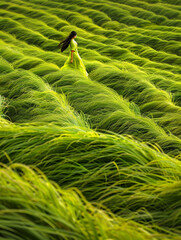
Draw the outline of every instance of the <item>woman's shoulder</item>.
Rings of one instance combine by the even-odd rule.
[[[71,39],[70,43],[73,44],[75,44],[75,40],[73,39]]]
[[[73,39],[70,40],[70,45],[73,45],[74,43]]]

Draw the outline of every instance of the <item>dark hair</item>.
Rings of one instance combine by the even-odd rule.
[[[63,43],[62,47],[61,48],[61,52],[63,52],[69,45],[72,38],[78,34],[74,31],[72,31],[67,38],[59,43],[58,46],[60,49],[60,45]]]

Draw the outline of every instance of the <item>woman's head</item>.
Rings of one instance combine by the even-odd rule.
[[[60,46],[63,42],[63,44],[61,48],[61,52],[62,52],[69,46],[71,39],[76,37],[77,35],[78,34],[74,31],[72,31],[67,38],[59,43],[58,47],[60,48]]]
[[[72,38],[75,38],[77,35],[78,34],[74,31],[73,30],[70,34],[71,39]]]

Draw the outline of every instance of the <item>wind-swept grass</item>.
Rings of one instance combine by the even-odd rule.
[[[42,67],[42,65],[46,65],[46,67],[49,71],[48,72],[55,71],[59,69],[58,66],[61,66],[66,59],[67,58],[61,56],[61,60],[59,55],[58,53],[42,51],[37,47],[35,46],[30,46],[27,44],[23,42],[18,41],[14,38],[9,36],[11,36],[11,35],[0,32],[1,39],[2,38],[4,38],[4,43],[2,40],[2,43],[0,47],[0,53],[2,57],[16,69],[18,68],[22,68],[26,70],[37,67],[40,63]],[[5,41],[9,41],[13,42],[13,45],[12,45],[5,43]],[[46,68],[46,72],[47,74],[47,69]]]
[[[0,76],[0,93],[8,99],[8,105],[5,112],[9,120],[13,122],[22,123],[28,123],[41,124],[56,123],[57,125],[66,126],[75,125],[85,127],[85,128],[89,126],[84,116],[77,113],[69,104],[64,94],[58,94],[46,83],[39,77],[28,71],[18,69],[7,73]]]
[[[26,239],[46,240],[63,239],[106,240],[110,239],[141,240],[179,240],[181,235],[180,193],[181,187],[181,80],[181,27],[181,11],[178,0],[112,0],[71,1],[47,0],[1,0],[0,5],[0,161],[0,239],[19,240]],[[76,70],[59,70],[68,56],[69,49],[62,53],[57,44],[66,37],[73,29],[78,33],[78,49],[90,77],[85,78]]]
[[[43,9],[46,9],[48,13],[49,12],[65,18],[65,20],[67,19],[72,23],[81,27],[83,25],[80,24],[92,24],[91,19],[87,18],[86,13],[87,15],[87,10],[85,15],[83,10],[82,7],[74,5],[74,14],[75,15],[71,14],[72,17],[70,19],[70,11],[66,10],[69,9],[65,3],[63,4],[44,1],[44,6],[40,5],[40,1],[39,3],[39,7]],[[179,65],[180,59],[180,58],[173,55],[165,54],[164,51],[160,52],[152,51],[152,52],[151,56],[150,54],[148,54],[149,58],[154,60],[155,57],[156,61],[162,62],[169,63],[169,61],[174,62]],[[42,30],[42,28],[40,28],[40,24],[31,24],[32,19],[27,25],[27,26],[32,28],[32,27],[36,30],[37,30],[43,34],[48,36],[52,34],[53,29],[49,29],[49,26],[45,27],[45,24],[41,24],[44,29],[46,27],[46,30]],[[31,16],[30,12],[24,7],[20,7],[11,3],[12,7],[10,5],[8,8],[9,11],[14,11],[17,13],[15,14],[23,12],[27,17]],[[140,40],[141,44],[145,38],[147,40],[146,43],[149,44],[149,42],[153,42],[153,39],[150,38],[146,36],[142,36]],[[35,4],[22,2],[22,5],[24,5],[28,7],[35,7]],[[141,62],[141,58],[140,57],[138,62],[136,59],[133,53],[131,59],[135,58],[135,63]],[[38,17],[38,13],[36,13],[36,15],[38,19],[42,19],[42,14],[46,15],[47,14],[43,13],[39,16]],[[76,9],[80,11],[80,8],[82,13],[81,18],[78,13],[77,15]],[[127,52],[128,53],[127,60],[129,59],[129,54],[131,57],[131,53],[125,48],[125,52]],[[27,18],[24,22],[22,18],[18,21],[21,22],[26,25]],[[142,46],[142,48],[144,48],[144,52],[148,52],[145,50],[147,50],[151,51],[152,50],[146,48]],[[129,40],[134,41],[134,39],[140,39],[140,35],[135,38]],[[161,43],[159,40],[158,46],[163,45],[163,40]],[[165,48],[169,44],[170,47],[170,42],[166,42]],[[154,40],[153,48],[155,45],[155,41],[157,41],[156,37]],[[57,31],[56,35],[54,34],[55,36],[59,36],[59,32]],[[9,13],[10,17],[12,14],[8,12],[6,15],[8,16]],[[57,10],[57,4],[61,7]],[[112,54],[112,58],[117,56],[114,54]],[[114,48],[115,48],[113,44],[110,50]],[[3,8],[6,8],[7,4],[6,6],[4,3]],[[99,53],[101,50],[102,54],[104,52],[100,49],[99,48]],[[38,11],[32,9],[32,11],[36,12]],[[167,64],[166,67],[172,67]],[[80,27],[79,31],[82,32],[81,28]],[[37,0],[36,1],[36,5],[38,4]],[[103,34],[103,32],[104,28],[101,32]],[[94,33],[97,33],[96,29]],[[175,43],[171,45],[175,46]],[[149,61],[145,61],[146,64]],[[106,36],[107,34],[108,33],[104,33]],[[45,7],[45,5],[47,6],[49,7]],[[115,30],[115,34],[117,34],[116,32]],[[108,48],[107,46],[107,50],[108,52]],[[120,38],[119,36],[116,37]],[[53,10],[50,9],[53,8]],[[70,10],[73,11],[73,9]],[[124,34],[123,37],[125,37]],[[139,54],[139,52],[136,53]],[[149,57],[152,56],[152,58]],[[3,11],[2,14],[3,16]],[[163,49],[164,50],[167,48]]]
[[[107,66],[108,67],[100,67],[95,70],[91,71],[90,77],[96,81],[100,82],[116,90],[119,94],[129,98],[129,100],[134,101],[139,107],[141,112],[149,116],[153,117],[154,120],[164,128],[164,127],[169,130],[175,135],[181,138],[181,107],[176,105],[172,101],[172,96],[167,92],[157,88],[143,77],[139,74],[140,75],[126,71],[121,71],[115,68]],[[177,88],[179,85],[181,90],[181,84],[178,83]],[[177,128],[174,127],[177,126]]]
[[[6,116],[4,113],[5,110],[4,110],[7,106],[8,104],[6,98],[4,96],[0,95],[0,127],[3,127],[8,125],[8,126],[12,123],[6,119],[5,120]]]
[[[56,239],[72,239],[83,240],[88,239],[92,240],[105,239],[124,239],[133,238],[138,240],[155,239],[171,239],[171,236],[164,234],[160,234],[137,223],[119,217],[119,218],[110,213],[95,207],[86,201],[86,200],[77,189],[62,190],[58,185],[53,182],[50,182],[40,171],[34,170],[22,164],[14,164],[9,167],[3,166],[0,167],[0,189],[1,193],[0,198],[0,237],[6,239],[32,239],[43,240]],[[176,239],[173,235],[172,239]]]
[[[89,117],[93,127],[99,130],[109,130],[121,134],[129,134],[136,138],[140,140],[159,144],[164,151],[168,154],[172,156],[178,155],[181,149],[181,140],[175,136],[170,133],[165,132],[164,130],[155,123],[153,119],[143,116],[140,113],[139,107],[133,102],[128,101],[114,91],[106,87],[102,84],[92,81],[89,79],[85,78],[80,74],[70,70],[63,71],[58,72],[54,74],[48,75],[44,79],[54,88],[56,92],[64,92],[68,97],[68,99],[74,108],[78,111],[82,111],[85,115]]]
[[[179,196],[176,192],[175,186],[179,186],[180,178],[181,165],[180,161],[169,157],[154,146],[152,148],[143,143],[139,143],[133,139],[116,134],[112,135],[100,133],[93,131],[84,132],[74,127],[61,128],[56,126],[44,126],[40,127],[26,126],[14,126],[5,127],[0,129],[0,137],[1,141],[0,146],[1,151],[0,158],[4,163],[13,162],[17,162],[39,167],[50,179],[56,181],[59,185],[65,188],[76,187],[82,191],[88,200],[105,205],[118,215],[128,217],[146,225],[154,224],[170,231],[181,231],[179,223],[181,217],[178,213],[176,218],[174,217],[179,208]],[[167,187],[173,190],[173,198],[169,197],[169,206],[166,200],[168,194],[166,191]],[[176,213],[170,216],[170,209]]]

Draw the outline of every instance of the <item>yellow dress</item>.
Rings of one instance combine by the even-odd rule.
[[[60,69],[61,70],[67,68],[71,68],[79,70],[85,75],[83,76],[88,76],[88,74],[85,67],[83,62],[78,52],[77,43],[74,39],[71,39],[69,46],[69,54],[68,58],[64,64]],[[73,52],[73,63],[71,63],[71,50],[73,50],[76,52]]]

